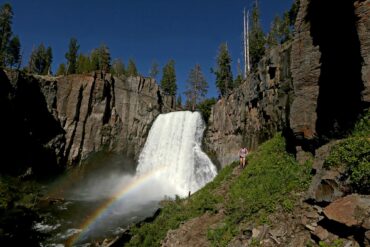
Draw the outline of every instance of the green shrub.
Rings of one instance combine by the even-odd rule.
[[[368,109],[365,113],[363,117],[357,122],[354,129],[352,133],[353,136],[368,137],[370,136],[370,109]]]
[[[369,194],[370,190],[370,111],[368,110],[355,126],[351,136],[343,140],[334,146],[333,147],[329,155],[325,160],[324,167],[328,168],[334,166],[344,165],[346,170],[344,175],[350,179],[350,184],[355,191],[366,194]]]
[[[344,165],[346,170],[344,176],[350,178],[350,183],[354,190],[359,192],[368,194],[370,191],[370,139],[365,137],[352,137],[344,140],[334,146],[331,151],[329,155],[326,159],[324,165],[327,168],[334,166]]]
[[[319,242],[319,246],[322,247],[343,247],[344,245],[343,240],[339,239],[337,239],[331,242],[332,243],[328,243],[321,241]]]
[[[344,165],[346,169],[345,176],[350,178],[350,184],[355,191],[362,193],[369,193],[370,189],[370,139],[363,137],[352,137],[344,140],[334,146],[331,151],[329,155],[325,161],[324,166],[327,168],[334,166]]]

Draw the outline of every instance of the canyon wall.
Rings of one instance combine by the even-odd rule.
[[[118,78],[98,73],[91,75],[71,75],[59,77],[25,75],[21,73],[1,71],[2,90],[0,95],[1,107],[7,114],[1,129],[6,134],[1,143],[9,146],[3,153],[8,165],[18,163],[16,172],[22,172],[27,167],[39,167],[39,170],[59,168],[63,170],[66,166],[76,166],[91,155],[100,151],[121,154],[129,157],[136,158],[144,144],[148,132],[155,117],[161,113],[173,110],[173,98],[162,94],[157,84],[152,79],[140,77]]]
[[[224,166],[238,158],[238,150],[243,144],[253,149],[261,142],[268,139],[277,131],[283,131],[292,150],[299,156],[304,155],[305,151],[313,152],[319,147],[332,139],[343,137],[352,129],[359,115],[370,106],[370,0],[332,2],[316,0],[301,0],[299,12],[296,20],[294,37],[292,42],[266,52],[265,56],[259,64],[257,72],[246,79],[243,84],[227,97],[219,100],[213,108],[210,120],[210,124],[205,136],[205,145],[209,153],[214,155],[217,160]]]
[[[290,59],[291,47],[290,43],[268,51],[266,56],[260,62],[258,68],[258,72],[252,76],[235,90],[227,98],[222,98],[214,105],[209,121],[209,125],[205,135],[205,146],[208,153],[216,158],[222,166],[226,165],[238,158],[238,151],[243,144],[252,149],[256,148],[260,143],[272,137],[277,131],[281,131],[289,125],[289,108],[292,97],[292,82],[290,72]]]
[[[370,75],[369,62],[369,35],[370,23],[369,19],[370,1],[347,1],[335,2],[335,11],[333,11],[333,4],[327,1],[311,0],[303,0],[301,4],[295,26],[296,31],[292,47],[292,64],[291,68],[294,87],[294,99],[290,116],[290,123],[299,145],[310,150],[317,145],[325,142],[329,139],[343,136],[351,129],[361,111],[369,106]],[[329,11],[333,16],[327,18]]]

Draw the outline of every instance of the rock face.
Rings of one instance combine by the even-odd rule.
[[[27,76],[22,74],[8,73],[7,75],[2,72],[2,80],[7,81],[7,89],[2,92],[7,92],[0,98],[8,103],[1,106],[7,111],[11,111],[12,106],[18,107],[5,125],[12,130],[15,121],[22,130],[28,132],[27,137],[37,140],[41,150],[49,150],[54,157],[50,159],[60,166],[68,165],[72,166],[78,164],[92,154],[101,151],[117,153],[135,158],[145,143],[146,136],[155,117],[162,112],[172,111],[173,97],[163,96],[157,84],[151,79],[139,77],[118,78],[107,75],[71,75],[63,77],[57,77]],[[22,154],[22,150],[28,147],[22,147],[16,151]],[[39,131],[34,132],[33,128]]]
[[[291,44],[268,52],[259,66],[257,74],[248,78],[246,82],[226,98],[221,99],[214,107],[210,120],[210,125],[206,135],[206,144],[210,153],[214,153],[222,165],[226,164],[237,159],[237,152],[241,145],[246,145],[252,149],[278,131],[286,130],[290,146],[295,146],[295,151],[298,159],[302,161],[306,159],[305,151],[312,152],[329,140],[342,137],[350,131],[361,112],[370,106],[370,0],[336,2],[334,12],[332,3],[327,1],[313,0],[300,0],[300,7],[295,25],[295,35]],[[333,17],[327,19],[327,13],[333,13]]]
[[[359,38],[361,51],[361,55],[363,59],[362,74],[362,80],[364,83],[364,89],[362,92],[363,101],[370,105],[370,0],[361,0],[355,2],[355,14],[357,19],[356,26]]]
[[[75,164],[82,160],[87,158],[90,154],[103,150],[121,153],[135,158],[145,143],[146,136],[155,117],[163,111],[166,112],[171,110],[171,106],[167,100],[164,101],[158,87],[153,80],[140,77],[132,77],[123,79],[117,78],[113,78],[108,75],[104,78],[94,76],[74,75],[57,79],[53,82],[49,83],[41,82],[41,87],[46,97],[50,98],[48,101],[48,107],[60,123],[66,133],[66,148],[64,154],[69,164]]]
[[[333,5],[327,1],[311,0],[302,1],[295,26],[296,32],[292,49],[292,64],[291,68],[294,87],[294,100],[292,104],[290,116],[290,125],[298,141],[303,140],[309,143],[324,141],[328,138],[339,137],[344,134],[351,128],[362,109],[369,105],[369,85],[370,81],[369,72],[369,52],[370,46],[369,37],[370,23],[369,19],[370,1],[344,1],[335,3],[336,11],[332,11]],[[335,14],[330,18],[326,18],[329,12]],[[305,146],[305,142],[299,145]]]
[[[300,8],[295,27],[297,31],[293,41],[291,57],[292,61],[291,70],[293,78],[294,92],[295,97],[291,107],[290,125],[296,135],[298,134],[307,139],[312,139],[316,134],[316,128],[317,114],[316,116],[317,103],[319,92],[319,87],[318,83],[320,75],[320,60],[321,54],[318,47],[313,45],[313,39],[310,33],[310,23],[305,20],[308,9],[308,1],[301,1]]]
[[[288,121],[289,117],[289,105],[291,100],[292,84],[290,73],[290,57],[291,47],[289,43],[281,47],[271,50],[265,58],[259,63],[258,74],[250,78],[226,98],[219,100],[213,108],[209,121],[209,126],[205,136],[206,149],[215,154],[218,161],[224,166],[237,159],[238,151],[242,145],[246,145],[251,148],[255,148],[262,142],[270,138],[278,131],[282,130],[289,125]]]
[[[345,194],[348,193],[348,189],[343,181],[345,170],[343,166],[334,167],[330,169],[326,169],[323,167],[325,160],[329,155],[333,146],[338,143],[338,141],[334,141],[324,145],[316,150],[312,169],[315,174],[313,178],[307,194],[307,199],[312,200],[319,203],[324,202],[331,202],[339,198]]]

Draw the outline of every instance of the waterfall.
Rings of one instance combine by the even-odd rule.
[[[139,163],[136,171],[137,177],[160,169],[162,171],[157,173],[157,181],[170,192],[182,196],[187,195],[189,191],[194,192],[202,187],[216,176],[217,172],[216,168],[208,157],[201,149],[201,143],[205,125],[200,113],[196,112],[183,111],[158,115],[151,128],[145,145],[139,157]]]

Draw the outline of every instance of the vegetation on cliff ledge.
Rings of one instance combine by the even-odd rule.
[[[370,194],[370,122],[370,111],[367,111],[363,118],[357,123],[353,132],[352,135],[347,138],[342,140],[333,147],[329,156],[325,162],[325,166],[328,168],[332,166],[339,166],[343,165],[345,169],[345,175],[344,180],[349,179],[349,184],[355,192],[366,194]]]
[[[285,152],[285,139],[279,134],[265,143],[254,153],[249,156],[249,163],[246,169],[240,170],[236,162],[222,169],[216,178],[202,189],[187,199],[180,199],[165,201],[161,213],[150,223],[143,223],[130,229],[133,237],[127,246],[159,246],[169,230],[178,228],[183,222],[207,213],[211,215],[222,214],[221,221],[214,227],[208,229],[208,239],[215,246],[225,246],[241,230],[240,226],[246,221],[263,222],[268,224],[267,215],[279,208],[289,211],[294,207],[295,193],[306,189],[310,180],[310,169],[309,164],[304,166],[298,165],[293,156]]]

